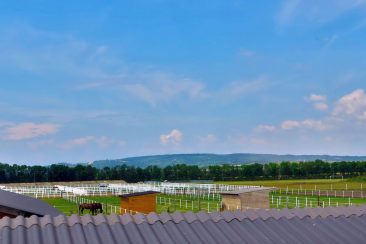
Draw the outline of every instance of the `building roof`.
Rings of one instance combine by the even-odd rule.
[[[61,214],[60,212],[45,202],[39,200],[34,198],[19,194],[7,191],[1,190],[0,191],[0,206],[2,206],[13,209],[21,210],[21,211],[42,216],[46,215],[57,216]]]
[[[229,191],[221,192],[222,195],[238,195],[251,192],[262,191],[269,191],[267,190],[271,191],[276,189],[277,188],[267,187],[250,187],[252,188],[240,189],[242,190]]]
[[[356,207],[322,208],[308,209],[261,210],[257,211],[251,210],[244,212],[185,213],[161,214],[151,213],[147,215],[140,214],[132,215],[126,214],[121,216],[115,215],[106,216],[101,214],[96,216],[85,215],[81,217],[76,215],[68,217],[63,215],[55,217],[46,216],[42,217],[33,216],[29,218],[19,217],[12,219],[5,217],[0,220],[0,239],[2,244],[33,243],[111,243],[364,243],[366,236],[366,206]]]
[[[161,192],[155,191],[146,191],[142,192],[136,192],[127,194],[119,195],[119,197],[123,197],[124,198],[138,196],[153,194],[158,194]]]

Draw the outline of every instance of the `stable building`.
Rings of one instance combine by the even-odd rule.
[[[161,192],[151,191],[147,191],[143,192],[139,192],[127,194],[120,195],[121,200],[121,204],[120,205],[122,209],[127,209],[125,210],[129,211],[148,214],[148,213],[157,211],[156,210],[156,196]]]
[[[222,200],[222,210],[239,210],[244,211],[248,209],[270,209],[270,200],[269,193],[275,188],[261,187],[249,188],[241,190],[235,191],[221,192]]]
[[[29,217],[35,215],[41,217],[46,215],[57,216],[62,214],[57,210],[45,202],[31,197],[11,192],[2,190],[0,190],[0,218],[7,216],[8,217],[13,218],[18,216]]]

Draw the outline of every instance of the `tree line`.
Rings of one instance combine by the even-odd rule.
[[[59,164],[55,164],[48,166],[33,166],[12,164],[14,165],[0,163],[0,183],[42,182],[73,181],[112,180],[124,180],[128,182],[150,181],[154,180],[159,181],[212,180],[244,180],[267,179],[288,179],[338,177],[350,177],[366,174],[366,162],[327,162],[320,160],[305,162],[288,162],[261,164],[257,163],[252,164],[234,165],[225,164],[200,167],[196,165],[177,164],[161,168],[154,165],[143,168],[126,165],[120,165],[112,168],[106,167],[98,169],[90,165],[82,165],[70,166]]]

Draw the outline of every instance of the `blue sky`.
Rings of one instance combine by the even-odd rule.
[[[82,162],[101,159],[154,154],[208,152],[218,153],[249,152],[255,153],[365,155],[366,111],[366,0],[327,0],[315,1],[295,0],[273,1],[166,1],[162,0],[136,1],[40,1],[1,1],[0,6],[0,161],[14,163]]]

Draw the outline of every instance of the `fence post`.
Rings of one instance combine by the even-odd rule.
[[[305,201],[306,201],[305,205],[307,209],[308,205],[308,198],[306,197]]]
[[[295,206],[297,209],[298,205],[298,197],[295,197]]]

